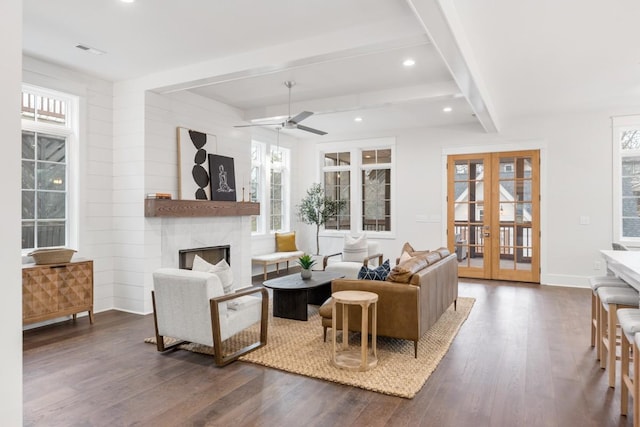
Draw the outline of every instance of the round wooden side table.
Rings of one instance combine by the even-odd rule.
[[[332,294],[332,328],[333,332],[332,347],[332,364],[337,367],[354,371],[365,371],[377,366],[376,332],[377,334],[377,307],[378,295],[372,292],[360,291],[339,291]],[[348,305],[359,305],[361,308],[361,316],[362,320],[361,329],[361,342],[360,349],[349,349],[348,314]],[[342,341],[339,349],[336,341],[337,331],[336,327],[337,319],[337,305],[342,304]],[[372,307],[371,330],[372,340],[370,353],[368,346],[368,316],[370,306]]]

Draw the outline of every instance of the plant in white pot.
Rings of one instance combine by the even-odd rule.
[[[310,279],[312,275],[311,268],[316,262],[311,255],[307,254],[303,254],[299,258],[297,262],[302,267],[301,274],[302,279]]]
[[[320,255],[319,246],[319,235],[320,227],[324,225],[328,220],[341,212],[345,204],[345,200],[335,200],[326,196],[323,187],[318,183],[314,183],[307,191],[301,202],[297,207],[298,211],[298,216],[302,222],[316,226],[316,255]]]

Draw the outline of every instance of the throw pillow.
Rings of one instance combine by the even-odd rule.
[[[371,269],[366,266],[362,266],[358,274],[358,279],[363,279],[385,281],[390,272],[390,266],[388,258],[382,265],[375,268],[376,269]]]
[[[413,257],[405,262],[401,264],[396,265],[391,271],[387,277],[387,281],[390,281],[402,283],[408,283],[412,275],[424,268],[428,265],[427,260],[423,257]]]
[[[296,245],[295,238],[295,231],[291,232],[285,233],[275,233],[276,243],[276,252],[290,252],[298,250]]]
[[[411,256],[408,251],[403,251],[402,254],[399,259],[398,264],[401,264],[407,261],[411,258]]]
[[[199,256],[195,255],[192,267],[193,271],[209,272],[217,275],[223,287],[224,293],[228,294],[233,292],[233,274],[228,263],[224,259],[214,265],[206,261]]]
[[[402,248],[401,254],[402,253],[406,252],[409,253],[413,252],[416,250],[407,242],[405,242]]]
[[[368,247],[365,233],[359,237],[353,239],[350,235],[345,235],[342,260],[350,262],[363,262],[368,255]]]

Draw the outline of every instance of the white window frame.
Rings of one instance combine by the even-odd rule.
[[[324,171],[344,170],[344,166],[324,166],[324,153],[350,152],[351,164],[349,168],[351,177],[350,182],[350,206],[351,226],[350,230],[329,230],[321,228],[320,235],[328,237],[349,234],[360,234],[364,233],[373,238],[395,238],[397,229],[396,220],[396,149],[396,137],[387,137],[383,138],[377,138],[319,144],[317,148],[317,156],[319,163],[318,181],[324,186]],[[391,169],[390,225],[391,231],[369,231],[363,230],[362,218],[363,214],[362,207],[362,171],[373,169],[387,169]],[[383,149],[391,149],[391,163],[385,164],[362,164],[362,152],[369,150],[380,150]]]
[[[265,187],[265,171],[264,173],[265,165],[264,166],[265,160],[266,144],[252,139],[252,151],[256,145],[258,148],[258,159],[251,159],[251,168],[257,167],[258,169],[257,185],[258,193],[256,196],[256,201],[261,205],[261,214],[255,217],[256,223],[256,230],[252,231],[252,235],[260,235],[265,233],[265,225],[266,217],[264,214],[266,196]]]
[[[282,231],[288,231],[291,224],[290,212],[291,202],[291,181],[290,177],[291,173],[291,150],[276,143],[268,143],[253,138],[252,143],[261,146],[260,159],[256,161],[251,160],[260,166],[260,170],[258,186],[259,193],[257,198],[261,205],[260,214],[257,218],[257,231],[252,232],[252,236],[269,235]],[[282,228],[278,230],[271,230],[271,179],[271,171],[276,166],[282,173],[283,184],[282,195]],[[274,165],[271,160],[271,155],[274,150],[279,150],[283,155],[283,161],[281,165]]]
[[[620,142],[622,133],[627,130],[634,129],[640,130],[640,115],[630,115],[626,116],[612,117],[612,143],[613,153],[612,157],[613,213],[613,241],[636,246],[640,243],[640,237],[627,237],[623,236],[623,220],[622,222],[623,208],[622,179],[622,161],[624,157],[640,157],[640,150],[622,150]]]
[[[79,97],[70,94],[24,83],[22,84],[22,91],[38,96],[54,98],[64,101],[66,105],[66,125],[43,123],[33,120],[21,119],[21,130],[65,137],[66,141],[66,188],[65,247],[78,248],[78,217],[78,198],[79,146],[78,142],[79,128]],[[22,249],[23,257],[33,249]],[[22,103],[22,96],[20,102]]]

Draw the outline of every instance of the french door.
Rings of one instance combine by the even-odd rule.
[[[506,152],[448,156],[447,164],[448,180],[447,202],[448,206],[447,225],[448,247],[457,253],[460,277],[468,277],[540,283],[539,183],[540,158],[538,149],[528,151]]]

